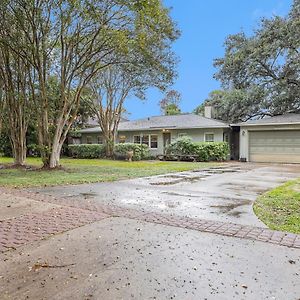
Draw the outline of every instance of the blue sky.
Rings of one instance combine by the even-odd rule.
[[[212,78],[215,71],[213,64],[213,58],[222,57],[224,52],[223,44],[227,35],[236,33],[243,29],[246,33],[251,34],[252,30],[256,28],[261,17],[270,17],[273,15],[286,15],[291,7],[292,0],[187,0],[165,0],[164,2],[168,7],[172,7],[172,15],[182,33],[180,38],[176,42],[173,47],[175,52],[180,60],[178,67],[178,76],[172,88],[179,91],[182,96],[181,108],[183,112],[191,112],[194,108],[205,100],[209,92],[220,87],[219,83]],[[136,119],[160,114],[158,103],[163,96],[158,90],[150,89],[147,94],[147,100],[143,101],[132,98],[127,100],[126,108],[130,114],[128,119]]]

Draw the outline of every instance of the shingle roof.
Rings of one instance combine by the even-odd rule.
[[[124,122],[120,123],[118,131],[125,131],[148,130],[171,129],[181,129],[204,128],[226,128],[230,126],[228,124],[218,120],[203,117],[198,115],[192,114],[180,114],[182,115],[162,116],[157,116],[131,121]],[[95,127],[81,130],[82,133],[87,132],[97,132],[101,131],[99,127]]]
[[[257,125],[278,125],[283,124],[283,125],[299,123],[300,125],[300,114],[294,113],[289,113],[287,114],[270,117],[267,117],[262,119],[254,120],[252,120],[238,124],[236,124],[240,126]]]

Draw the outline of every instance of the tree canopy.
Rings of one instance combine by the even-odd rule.
[[[59,164],[59,159],[62,146],[75,119],[82,99],[82,94],[94,78],[107,68],[111,66],[134,66],[134,70],[143,70],[144,81],[151,82],[161,88],[172,81],[175,74],[176,59],[170,45],[177,37],[179,33],[169,14],[169,10],[165,8],[160,0],[28,0],[3,0],[0,4],[0,47],[8,52],[9,57],[14,57],[16,62],[27,72],[23,80],[28,86],[23,91],[30,91],[30,95],[26,95],[26,101],[30,100],[33,105],[32,110],[36,119],[40,150],[45,167],[56,168]],[[5,73],[2,77],[6,78],[9,73],[2,64]],[[19,104],[15,100],[14,111]],[[57,82],[50,82],[54,77]]]
[[[171,91],[166,92],[165,96],[159,103],[161,110],[162,114],[167,115],[177,115],[181,113],[181,110],[179,106],[181,101],[181,95],[178,91],[174,90],[169,90]]]
[[[225,42],[225,54],[223,58],[219,58],[214,61],[214,65],[218,68],[215,78],[221,81],[224,92],[217,102],[225,106],[222,115],[228,113],[232,104],[232,120],[238,119],[243,120],[253,117],[263,117],[266,115],[276,115],[291,112],[300,112],[300,0],[294,0],[290,13],[285,17],[276,16],[269,19],[262,19],[259,27],[252,36],[248,36],[243,32],[228,36]],[[240,118],[237,118],[237,113],[240,113]]]

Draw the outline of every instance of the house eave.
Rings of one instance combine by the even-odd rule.
[[[119,129],[118,132],[125,132],[144,131],[155,131],[174,130],[180,130],[199,129],[227,129],[231,127],[228,125],[222,125],[220,126],[205,126],[185,127],[181,126],[179,127],[175,126],[157,127],[139,128],[123,129]],[[92,130],[85,130],[85,129],[78,131],[81,133],[85,133],[83,134],[90,133],[100,133],[102,132],[100,128],[99,129],[91,131]]]
[[[248,124],[244,123],[238,124],[233,124],[232,126],[248,127],[261,126],[287,126],[300,125],[300,122],[283,122],[279,123],[264,123]]]

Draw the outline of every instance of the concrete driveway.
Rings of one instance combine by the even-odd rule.
[[[210,300],[251,299],[300,299],[300,235],[284,233],[263,228],[252,212],[252,204],[257,195],[289,179],[299,176],[300,166],[279,165],[225,164],[221,166],[199,171],[174,174],[111,183],[95,184],[40,189],[38,194],[19,190],[0,189],[0,238],[0,299],[47,299],[51,300],[82,299],[90,300],[169,299],[191,300],[206,299]],[[57,197],[52,197],[44,194],[51,194]]]
[[[198,170],[143,178],[116,182],[87,184],[72,186],[52,187],[34,190],[43,193],[75,200],[85,200],[90,203],[96,203],[134,209],[146,212],[155,212],[178,216],[182,216],[247,225],[262,227],[266,226],[254,215],[252,207],[253,203],[260,194],[277,186],[288,180],[298,177],[300,173],[300,165],[291,165],[227,163],[221,166]]]
[[[4,300],[42,299],[57,300],[171,300],[234,300],[279,300],[283,299],[298,300],[300,293],[300,250],[257,241],[253,241],[167,226],[120,218],[109,218],[20,248],[0,254],[0,298]]]

